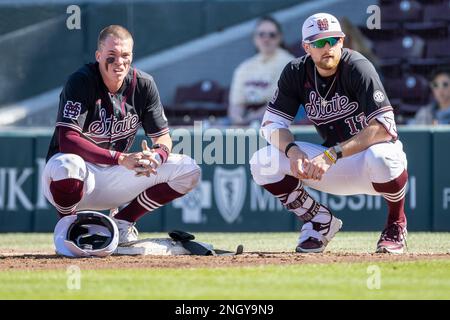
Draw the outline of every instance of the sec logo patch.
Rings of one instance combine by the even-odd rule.
[[[384,101],[385,100],[385,96],[384,93],[379,90],[376,90],[373,95],[373,99],[377,102],[380,103]]]

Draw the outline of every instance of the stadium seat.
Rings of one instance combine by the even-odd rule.
[[[442,66],[450,67],[450,58],[412,58],[408,59],[407,63],[410,72],[416,74],[420,74],[426,77],[428,77],[432,71],[438,67],[444,67]]]
[[[389,40],[403,36],[403,30],[401,27],[400,23],[394,22],[381,22],[381,29],[368,29],[366,25],[359,26],[360,31],[362,32],[364,36],[375,42],[385,40]]]
[[[447,0],[440,3],[434,4],[434,3],[424,6],[424,20],[427,21],[436,21],[441,20],[446,21],[450,21],[450,0]]]
[[[223,88],[218,84],[214,81],[210,80],[202,80],[190,86],[182,86],[177,88],[175,98],[175,104],[182,104],[192,102],[204,102],[221,103],[223,98]]]
[[[381,73],[384,77],[396,78],[398,78],[402,77],[403,73],[403,69],[402,60],[399,58],[394,58],[390,59],[381,59],[379,65]]]
[[[404,79],[403,74],[416,74],[428,77],[431,71],[436,67],[449,64],[450,54],[450,0],[414,0],[408,1],[380,0],[382,25],[380,30],[369,30],[364,26],[360,27],[362,32],[374,42],[375,53],[380,60],[380,74],[384,77],[391,79]]]
[[[428,104],[429,103],[426,103],[422,105],[417,105],[405,103],[401,102],[397,107],[397,114],[402,116],[400,117],[398,116],[396,117],[402,119],[400,120],[401,124],[407,123],[408,120],[413,118],[419,109]]]
[[[207,119],[213,122],[219,117],[225,117],[227,113],[226,95],[227,90],[221,87],[217,82],[210,80],[202,80],[192,85],[186,86],[181,86],[176,89],[174,104],[166,106],[165,109],[167,114],[171,119],[171,124],[191,124],[196,120],[205,120]]]
[[[422,6],[419,2],[413,0],[409,1],[407,0],[402,1],[396,1],[390,4],[381,5],[381,20],[388,22],[404,22],[421,21],[423,17],[423,13]]]
[[[415,36],[403,36],[405,37],[398,38],[391,40],[385,41],[381,41],[377,42],[374,46],[375,52],[377,56],[381,59],[402,58],[400,59],[416,58],[420,58],[424,56],[425,48],[425,42],[422,38]]]
[[[229,104],[229,99],[230,87],[225,87],[224,89],[223,87],[222,98],[222,103],[226,105],[227,107]]]
[[[429,103],[429,102],[424,103],[423,105],[421,104],[410,104],[405,102],[400,99],[392,99],[390,98],[391,105],[393,106],[394,110],[395,117],[396,123],[397,125],[404,124],[408,124],[410,120],[414,117],[418,110]]]
[[[394,110],[394,113],[397,126],[399,124],[404,124],[403,117],[400,113],[399,115],[399,106],[401,103],[401,99],[393,98],[389,96],[389,100]]]
[[[431,39],[427,41],[426,46],[426,58],[449,58],[450,56],[450,36],[449,38],[441,39]]]
[[[439,4],[447,1],[449,0],[416,0],[419,2],[423,5],[435,4]]]
[[[407,34],[419,36],[424,39],[439,38],[444,38],[448,37],[448,23],[444,21],[439,21],[433,22],[429,21],[427,22],[423,22],[405,23],[404,28]]]
[[[395,98],[389,98],[389,99],[394,110],[395,120],[397,125],[404,124],[406,124],[408,121],[412,116],[410,113],[405,113],[401,107],[404,104],[401,99]]]
[[[430,92],[428,82],[424,76],[420,75],[411,74],[407,74],[400,78],[385,78],[383,82],[387,92],[389,99],[401,99],[401,101],[405,103],[417,105],[417,104],[422,105],[426,104],[428,101]]]
[[[394,111],[396,111],[398,107],[401,103],[402,102],[400,98],[394,98],[390,96],[389,95],[389,100],[391,104],[394,108]]]

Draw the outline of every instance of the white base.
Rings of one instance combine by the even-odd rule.
[[[132,242],[119,246],[116,250],[114,254],[119,255],[161,255],[165,256],[172,255],[190,255],[191,253],[183,247],[181,243],[173,240],[169,238],[149,238]],[[211,247],[211,251],[213,249],[212,245],[206,245]]]
[[[115,254],[122,255],[189,255],[190,253],[185,249],[183,247],[180,242],[173,241],[172,239],[167,238],[151,239],[150,238],[136,241],[121,245],[117,248]]]

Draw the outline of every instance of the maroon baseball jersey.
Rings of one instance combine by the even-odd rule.
[[[131,67],[119,91],[115,94],[110,94],[102,79],[99,69],[98,63],[91,63],[84,66],[70,76],[61,93],[56,125],[47,156],[47,160],[52,156],[60,151],[60,142],[58,136],[58,130],[63,127],[72,129],[80,133],[83,138],[93,143],[97,146],[114,152],[127,152],[133,144],[137,130],[142,126],[147,136],[151,138],[156,138],[169,132],[168,124],[155,82],[151,76],[135,68]]]
[[[368,125],[369,121],[387,112],[392,111],[392,108],[379,77],[374,67],[364,56],[357,52],[349,49],[343,49],[341,59],[335,74],[329,77],[321,77],[319,73],[315,71],[315,66],[309,54],[294,60],[285,67],[279,79],[277,92],[266,110],[291,122],[297,114],[299,108],[303,105],[309,119],[314,125],[324,141],[323,145],[330,147],[347,140],[358,133]]]

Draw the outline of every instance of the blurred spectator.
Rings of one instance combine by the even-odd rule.
[[[263,17],[258,22],[254,31],[253,40],[258,52],[257,54],[241,63],[235,71],[233,77],[230,90],[230,106],[228,111],[228,115],[233,125],[244,125],[256,121],[260,121],[264,114],[266,104],[272,97],[276,89],[279,77],[284,67],[294,58],[285,48],[283,41],[283,36],[281,26],[277,21],[270,17]]]
[[[414,124],[450,124],[450,69],[445,68],[435,70],[432,74],[430,85],[433,94],[434,100],[431,104],[423,107],[418,111],[414,119],[409,123]]]

